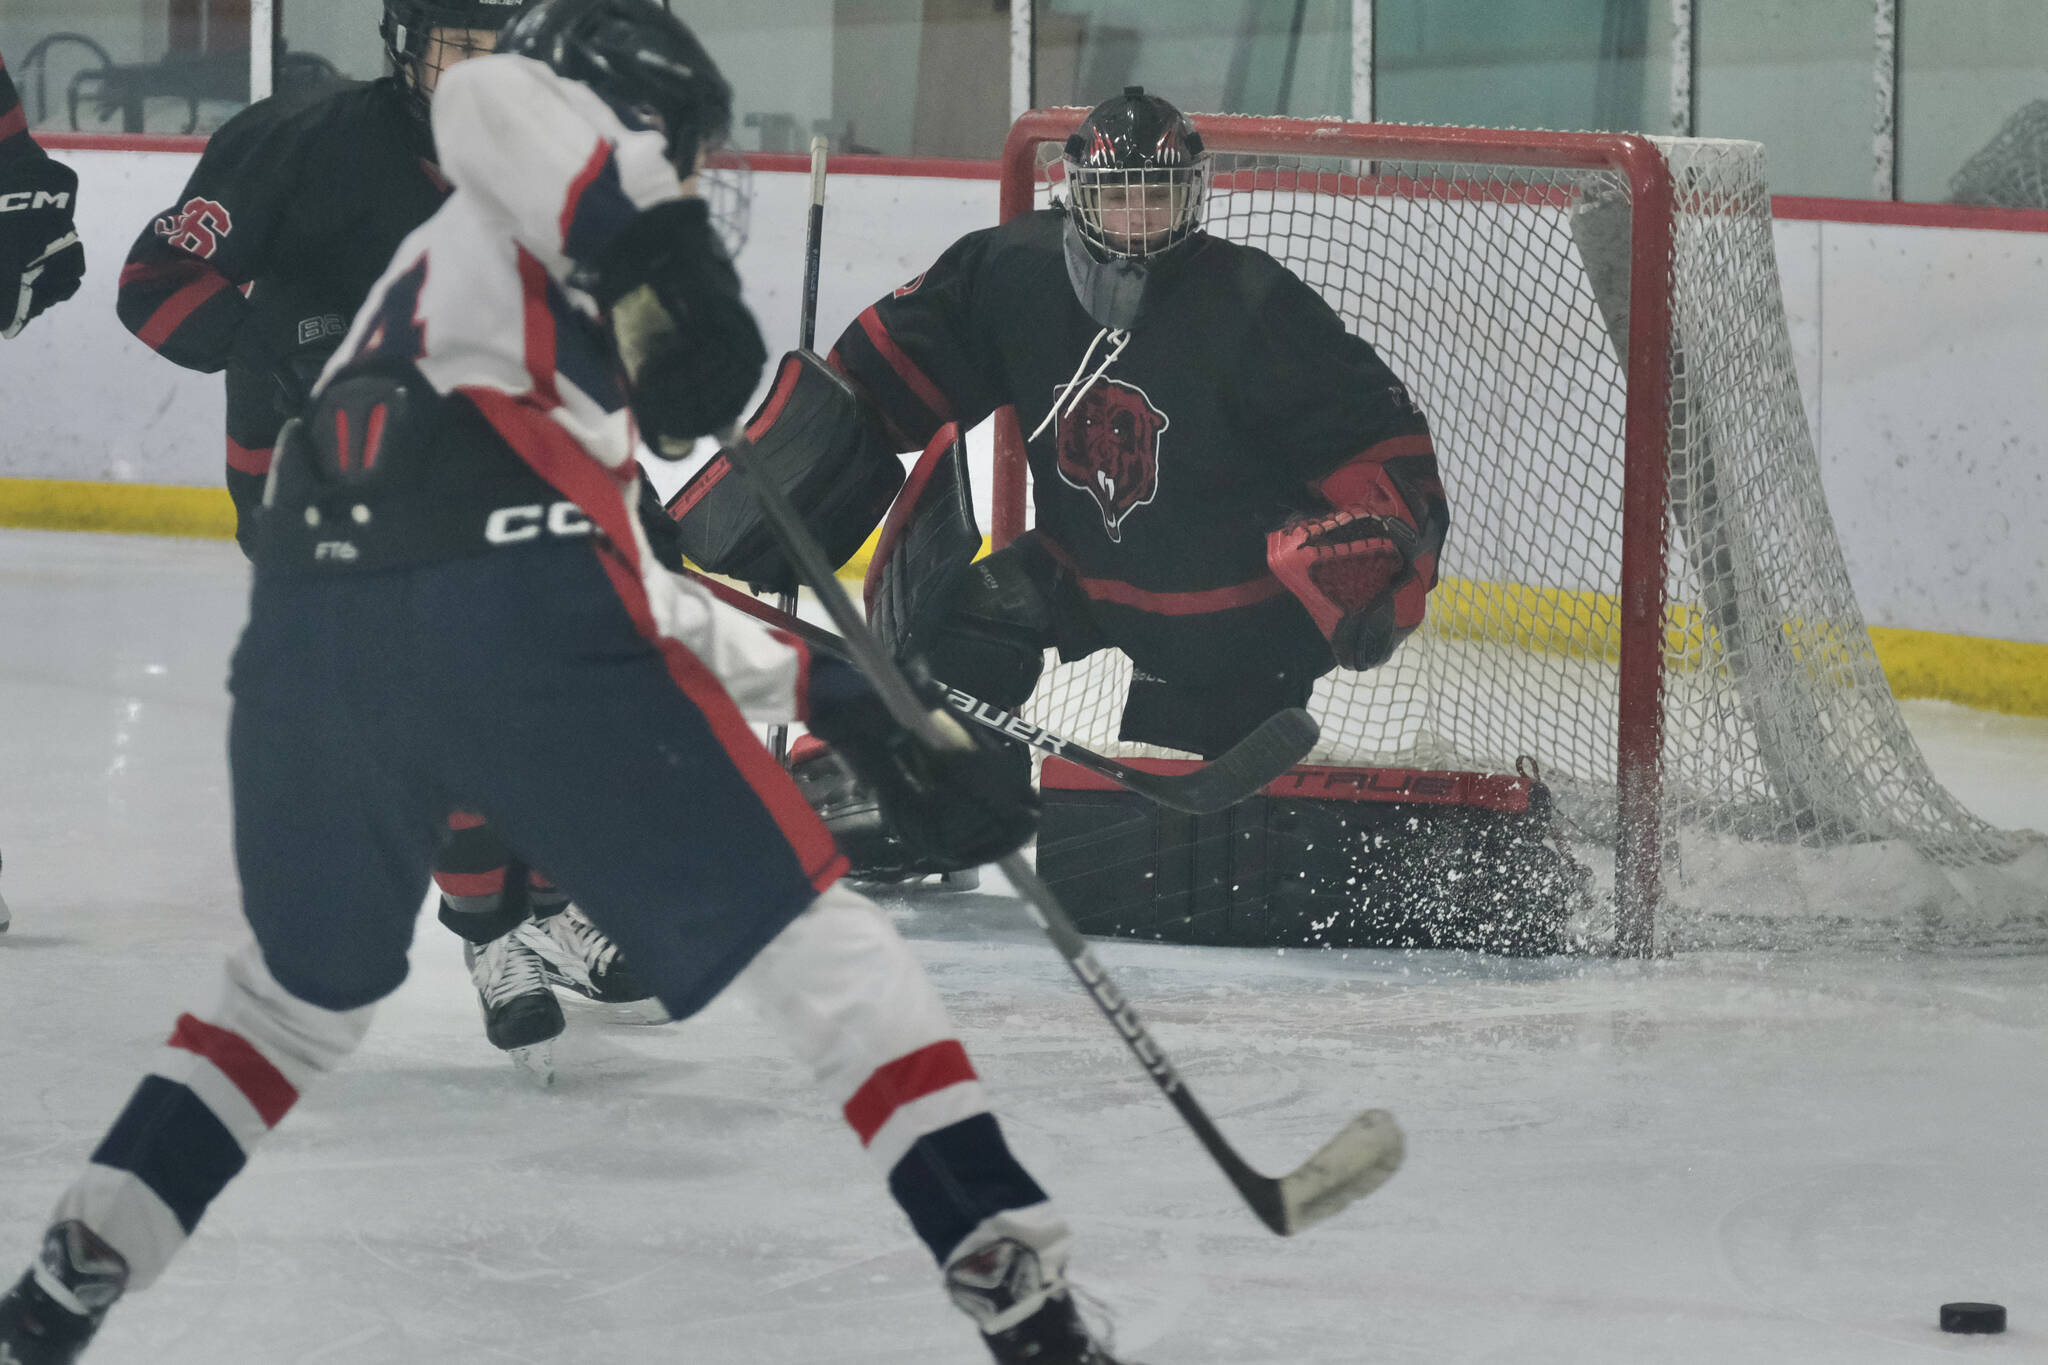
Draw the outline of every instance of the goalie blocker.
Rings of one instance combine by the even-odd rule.
[[[815,353],[799,349],[784,356],[768,396],[745,427],[757,465],[781,487],[836,568],[849,560],[879,523],[905,480],[902,462],[853,388]],[[665,505],[681,530],[683,554],[704,570],[740,580],[763,592],[794,593],[797,578],[744,481],[734,477],[729,457],[721,451]]]

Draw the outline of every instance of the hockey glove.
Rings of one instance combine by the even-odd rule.
[[[1417,529],[1403,514],[1377,515],[1342,509],[1326,515],[1292,521],[1268,535],[1268,563],[1277,578],[1301,601],[1331,645],[1338,666],[1360,671],[1385,663],[1398,644],[1421,623],[1429,580],[1417,575]]]
[[[610,245],[581,282],[609,315],[619,356],[629,379],[632,408],[650,448],[671,459],[687,455],[695,438],[724,429],[738,418],[759,380],[768,355],[755,320],[741,299],[738,275],[713,229],[704,200],[688,198],[663,203],[639,214]]]
[[[78,176],[69,166],[45,157],[31,155],[0,165],[0,337],[13,338],[40,312],[75,295],[86,269],[85,252],[73,226]]]
[[[1002,739],[971,733],[948,713],[930,685],[918,689],[933,700],[931,714],[949,741],[944,747],[930,746],[899,724],[856,670],[839,660],[814,657],[810,683],[810,730],[833,746],[872,790],[894,832],[936,872],[978,867],[1011,853],[1034,836],[1038,821],[1038,801],[1029,781],[1029,764],[1019,764]]]

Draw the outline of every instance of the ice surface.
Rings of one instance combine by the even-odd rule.
[[[1270,1172],[1293,1167],[1361,1107],[1391,1107],[1409,1132],[1409,1166],[1370,1199],[1291,1242],[1265,1233],[1224,1184],[1009,897],[988,892],[889,904],[948,999],[1018,1148],[1077,1226],[1076,1277],[1113,1311],[1123,1351],[1148,1365],[1348,1365],[1352,1362],[1793,1362],[2048,1361],[2048,958],[1830,952],[1689,954],[1661,962],[1499,962],[1452,954],[1253,952],[1105,943],[1097,949],[1226,1132]],[[484,1041],[454,939],[423,920],[413,979],[389,1002],[359,1057],[301,1104],[221,1201],[161,1286],[118,1307],[90,1360],[106,1365],[357,1365],[686,1361],[765,1365],[968,1365],[980,1352],[848,1131],[749,1016],[723,1002],[685,1025],[650,1030],[576,1010],[551,1093],[524,1084]],[[218,959],[238,935],[227,823],[222,676],[245,600],[245,573],[232,546],[0,531],[0,875],[16,921],[0,948],[0,1272],[9,1276],[180,1009],[212,1000]],[[1917,702],[1907,712],[1938,773],[1977,811],[2002,824],[2048,828],[2048,725]],[[1936,1307],[1957,1298],[2005,1302],[2013,1326],[1999,1339],[1943,1337]]]

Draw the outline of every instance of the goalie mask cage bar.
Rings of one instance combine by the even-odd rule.
[[[1534,757],[1575,829],[1613,851],[1614,949],[1625,954],[1728,936],[1688,932],[1669,899],[1673,884],[1736,847],[1908,850],[1937,890],[1866,928],[1877,941],[2009,945],[2048,939],[2039,887],[1979,896],[1950,874],[2048,870],[2037,839],[1989,828],[1935,781],[1888,692],[1836,542],[1798,389],[1776,269],[1762,149],[1757,143],[1196,115],[1213,163],[1206,230],[1268,251],[1314,287],[1405,381],[1430,419],[1453,520],[1426,624],[1378,671],[1327,675],[1309,706],[1324,728],[1314,761],[1508,770]],[[1030,718],[1106,752],[1153,753],[1115,738],[1128,661],[1110,651],[1046,670]],[[1028,112],[1012,128],[1002,160],[1000,213],[1005,222],[1058,196],[1058,147],[1086,110]],[[993,534],[1004,545],[1026,526],[1029,496],[1022,433],[1008,411],[998,418]],[[1858,936],[1838,921],[1821,932],[1825,942]],[[1874,881],[1895,864],[1857,864]]]

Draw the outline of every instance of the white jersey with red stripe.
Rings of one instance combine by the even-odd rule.
[[[347,364],[379,356],[411,360],[439,394],[467,398],[511,449],[580,509],[632,561],[629,575],[609,563],[622,597],[647,634],[680,643],[711,667],[748,719],[766,723],[796,718],[804,661],[800,647],[656,564],[635,516],[640,443],[608,326],[593,298],[576,284],[579,275],[638,213],[685,195],[661,134],[624,118],[592,90],[529,58],[500,54],[467,61],[444,75],[432,105],[435,140],[452,195],[436,214],[403,242],[322,378],[323,385]]]

